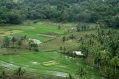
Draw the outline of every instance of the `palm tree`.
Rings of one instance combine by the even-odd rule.
[[[111,78],[113,75],[113,70],[109,67],[108,67],[105,72],[105,76],[106,75],[108,79],[112,79]]]
[[[20,76],[18,77],[22,76],[23,76],[23,75],[25,72],[26,71],[21,69],[23,68],[19,67],[15,72],[15,76],[16,75]]]
[[[78,41],[79,43],[84,44],[84,40],[85,41],[83,37],[81,37]]]
[[[63,50],[65,54],[66,51],[66,48],[64,46]]]
[[[73,79],[72,75],[70,73],[69,75],[69,79]]]
[[[101,45],[103,45],[104,41],[104,37],[102,36],[98,36],[98,38],[97,38]]]
[[[96,62],[98,69],[99,67],[99,71],[100,73],[101,65],[102,53],[103,52],[97,52],[95,58],[95,64]]]
[[[110,59],[109,55],[105,53],[104,52],[101,58],[101,62],[102,60],[101,64],[104,65],[104,69],[106,72],[107,67],[106,69],[107,65],[109,67],[110,62],[109,64]]]
[[[98,27],[97,32],[98,37],[100,34],[100,29]]]
[[[71,34],[70,37],[72,40],[75,38],[74,34]]]
[[[33,44],[34,44],[33,40],[28,40],[29,51],[30,50],[31,50]]]
[[[17,39],[13,36],[11,40],[13,44],[13,48],[14,48],[14,44],[16,40]]]
[[[106,70],[106,68],[109,64],[110,59],[109,54],[108,56],[105,52],[102,56],[102,62],[101,62],[104,66],[105,68],[105,72]]]
[[[22,35],[21,39],[23,43],[23,44],[25,47],[26,48],[27,48],[28,42],[29,41],[27,37],[27,35],[23,36]]]
[[[27,35],[26,35],[22,37],[22,41],[23,40],[27,39]]]
[[[115,39],[113,39],[107,44],[109,45],[109,49],[108,49],[112,54],[113,56],[117,56],[118,52],[119,45],[119,41]]]
[[[59,48],[62,53],[62,51],[63,49],[61,45],[60,48]]]
[[[34,51],[39,51],[38,46],[38,44],[34,44],[36,43],[32,44],[32,46],[34,49]]]
[[[114,68],[114,78],[116,79],[116,69],[118,65],[119,67],[119,60],[118,56],[114,56],[111,60],[110,62],[111,64]]]
[[[61,28],[60,24],[58,27],[58,30],[62,29]]]
[[[103,29],[102,31],[101,29],[101,35],[103,36],[105,34]]]
[[[79,68],[79,70],[76,74],[80,76],[81,78],[82,79],[83,76],[87,74],[87,73],[84,68],[80,67],[82,68]]]
[[[3,43],[4,47],[8,47],[10,45],[10,41],[8,36],[6,36],[5,38],[4,36]]]
[[[80,46],[81,53],[82,52],[85,56],[85,57],[87,60],[88,63],[88,60],[89,48],[86,44],[84,44]]]
[[[94,66],[95,57],[97,52],[99,51],[97,46],[93,47],[88,51],[92,54],[92,59],[93,59],[92,63]]]
[[[94,41],[91,39],[88,40],[88,45],[91,46],[95,45],[94,44]]]
[[[21,39],[17,41],[17,43],[19,47],[19,49],[22,44],[22,40]]]
[[[110,29],[109,31],[108,29],[107,35],[111,35],[112,34]]]
[[[7,76],[4,70],[0,75],[0,78],[5,79]]]
[[[63,44],[66,40],[66,37],[64,35],[62,38]]]

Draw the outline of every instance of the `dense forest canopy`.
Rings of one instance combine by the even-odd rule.
[[[0,0],[1,1],[0,6],[0,24],[19,24],[23,22],[23,21],[28,19],[32,20],[43,19],[49,19],[53,21],[60,22],[89,22],[93,23],[100,22],[104,23],[108,26],[115,27],[119,27],[118,23],[119,21],[119,4],[118,0]],[[113,26],[111,25],[114,24]]]

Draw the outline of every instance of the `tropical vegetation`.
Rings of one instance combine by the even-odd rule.
[[[34,75],[35,74],[34,78],[38,79],[37,75],[42,76],[41,79],[48,77],[45,79],[51,78],[58,79],[75,79],[80,77],[82,79],[92,78],[91,75],[95,75],[99,78],[104,77],[102,78],[115,79],[119,78],[119,35],[119,29],[118,31],[119,25],[119,0],[0,0],[0,71],[0,78],[5,79],[10,79],[14,78],[21,79],[19,78],[28,79],[33,79],[33,75],[29,77],[30,74]],[[74,51],[78,51],[82,54],[79,55]],[[55,77],[60,76],[62,77]]]

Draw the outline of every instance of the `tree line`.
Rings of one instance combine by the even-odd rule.
[[[1,1],[0,6],[0,24],[19,24],[26,20],[31,19],[29,20],[48,19],[57,22],[89,22],[93,23],[100,22],[104,23],[108,26],[113,27],[118,27],[119,19],[118,21],[119,15],[118,16],[119,10],[118,12],[119,6],[118,8],[119,3],[118,0],[94,0],[96,1],[92,0],[56,0],[58,1],[54,0],[18,0],[17,2],[13,0],[3,0],[5,1]]]
[[[7,36],[3,37],[0,47],[3,48],[13,48],[26,49],[37,51],[39,51],[38,46],[37,42],[36,44],[32,39],[29,39],[26,35],[24,36],[19,35],[15,36]]]
[[[19,68],[15,70],[11,75],[11,73],[9,74],[5,71],[0,72],[0,78],[3,79],[16,78],[17,78],[21,79],[25,73],[27,71],[23,70],[20,66]]]

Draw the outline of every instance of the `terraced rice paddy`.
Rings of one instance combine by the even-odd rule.
[[[55,36],[51,34],[49,36],[48,33],[59,34],[64,34],[64,32],[61,28],[61,30],[58,30],[58,28],[53,26],[47,26],[43,24],[37,23],[39,24],[33,24],[29,26],[16,26],[14,27],[10,26],[12,27],[7,27],[7,29],[15,31],[13,30],[17,31],[15,30],[22,31],[19,33],[15,33],[18,34],[23,35],[27,35],[27,37],[37,39],[43,42],[47,41],[47,39],[48,41],[51,36],[51,38],[55,37]]]
[[[84,79],[88,78],[90,79],[94,79],[94,78],[96,75],[96,79],[105,79],[102,77],[95,74],[97,74],[97,70],[92,67],[88,66],[84,64],[79,60],[75,58],[67,57],[66,55],[62,54],[59,53],[54,51],[55,52],[44,52],[40,53],[42,52],[36,53],[29,53],[18,55],[9,55],[3,56],[5,55],[0,55],[0,66],[3,66],[12,70],[14,70],[19,67],[21,67],[27,71],[27,72],[31,72],[35,73],[40,74],[52,75],[65,77],[69,75],[67,74],[71,74],[73,77],[77,77],[78,79],[78,75],[75,74],[79,68],[80,67],[85,67],[89,74],[88,75],[84,77]]]
[[[50,52],[35,52],[29,53],[18,50],[23,53],[15,55],[0,55],[0,67],[5,67],[10,70],[14,70],[18,68],[18,67],[22,67],[26,72],[30,72],[38,74],[52,75],[56,76],[60,76],[64,77],[69,76],[70,73],[72,75],[74,79],[79,79],[79,75],[76,75],[76,73],[79,69],[81,67],[85,68],[88,73],[86,76],[83,76],[83,79],[106,79],[101,76],[97,75],[99,71],[94,68],[83,63],[83,61],[81,59],[69,57],[65,55],[54,51]],[[64,30],[62,29],[58,30],[58,28],[54,26],[48,26],[44,24],[40,23],[36,23],[38,24],[33,24],[29,26],[14,26],[1,28],[5,30],[3,32],[9,33],[8,32],[8,31],[12,31],[12,33],[7,34],[3,33],[2,32],[0,36],[2,37],[1,35],[5,36],[12,35],[27,35],[28,38],[37,39],[43,42],[47,41],[50,38],[55,38],[57,34],[60,35],[64,34]],[[50,43],[49,46],[51,46]],[[16,32],[17,31],[19,32]]]

